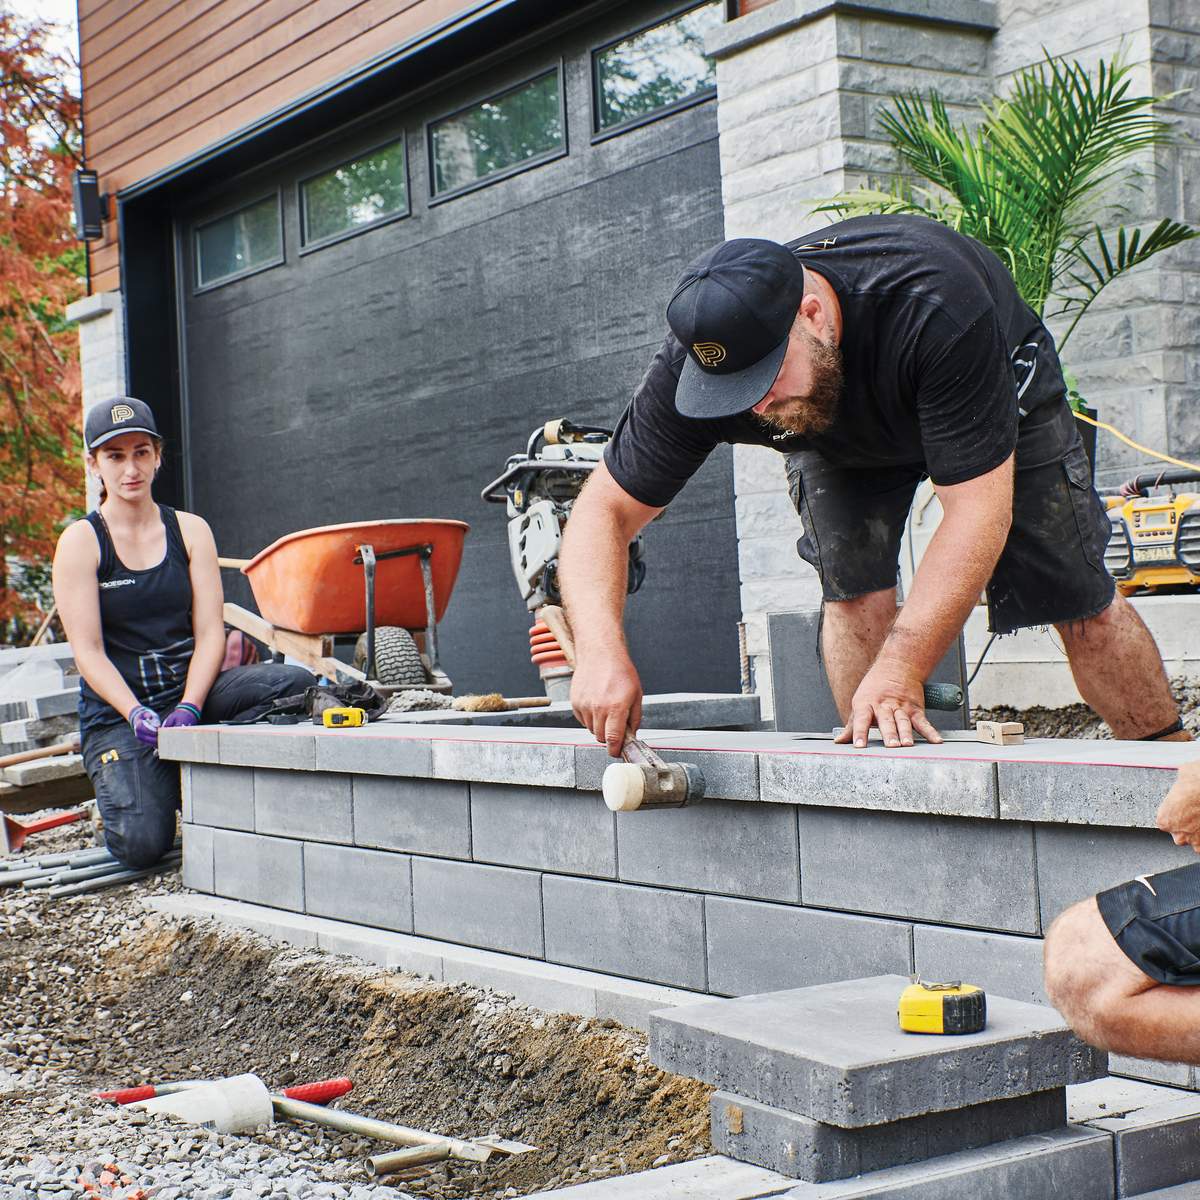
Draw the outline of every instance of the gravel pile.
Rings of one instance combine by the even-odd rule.
[[[44,892],[0,889],[0,1200],[64,1200],[78,1195],[129,1200],[279,1200],[336,1197],[346,1200],[501,1200],[707,1154],[707,1088],[653,1068],[642,1036],[613,1023],[540,1013],[495,992],[420,980],[346,959],[283,947],[208,923],[169,920],[144,909],[146,896],[180,890],[177,873],[108,891],[50,902]],[[387,1146],[306,1124],[282,1122],[250,1136],[219,1135],[163,1117],[91,1099],[91,1090],[182,1078],[214,1078],[254,1071],[273,1089],[345,1073],[356,1087],[337,1107],[460,1137],[494,1134],[536,1145],[539,1151],[478,1165],[445,1161],[376,1182],[368,1177],[363,1160]],[[69,826],[37,836],[29,848],[41,854],[86,846],[91,830]]]

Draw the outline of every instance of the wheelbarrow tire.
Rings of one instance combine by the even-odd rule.
[[[384,686],[423,687],[427,681],[426,671],[414,638],[407,629],[397,626],[378,626],[375,631],[375,680]],[[366,650],[366,634],[359,636],[355,651],[354,665],[365,670]]]

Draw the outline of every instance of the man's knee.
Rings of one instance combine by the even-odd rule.
[[[139,870],[149,867],[160,861],[173,845],[175,830],[174,813],[169,822],[146,820],[116,828],[109,826],[105,827],[105,845],[116,860],[128,869]]]
[[[1093,899],[1073,905],[1059,915],[1046,933],[1044,949],[1044,981],[1047,994],[1053,1006],[1071,1021],[1073,1013],[1082,1008],[1093,993],[1091,976],[1093,964],[1085,949],[1089,934],[1092,914],[1098,915]]]

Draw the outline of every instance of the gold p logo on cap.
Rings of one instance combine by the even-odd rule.
[[[727,352],[724,346],[716,342],[703,342],[693,344],[692,349],[697,358],[704,367],[711,367],[717,365],[726,358]]]
[[[123,404],[117,404],[112,407],[110,414],[111,419],[114,423],[121,422],[134,418],[135,414],[133,409],[129,405]]]

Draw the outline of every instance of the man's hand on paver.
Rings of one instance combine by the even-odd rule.
[[[1183,765],[1179,770],[1175,783],[1159,807],[1156,819],[1158,828],[1170,834],[1177,845],[1189,845],[1200,854],[1200,760]]]
[[[862,680],[852,699],[850,720],[834,740],[839,744],[852,743],[859,748],[867,746],[869,730],[876,725],[880,730],[887,747],[913,746],[915,732],[931,743],[940,743],[942,739],[925,714],[923,680],[901,663],[882,661],[876,662]]]
[[[572,681],[571,702],[575,715],[582,725],[591,731],[598,741],[606,744],[610,757],[620,757],[627,731],[632,736],[640,727],[643,690],[637,671],[628,655],[615,652],[598,655],[592,654],[586,662],[577,663]]]

